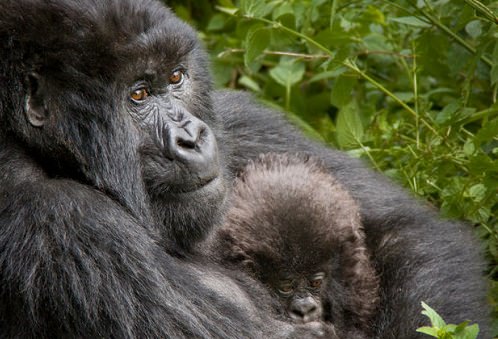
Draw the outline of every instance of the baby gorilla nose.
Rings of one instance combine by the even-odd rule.
[[[318,302],[311,296],[306,296],[308,297],[294,299],[290,306],[289,312],[289,316],[296,322],[301,323],[306,323],[314,321],[320,320],[321,314],[321,308]]]

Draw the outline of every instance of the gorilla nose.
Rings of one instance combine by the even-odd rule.
[[[306,298],[301,298],[293,302],[291,305],[289,314],[292,319],[297,322],[307,323],[308,322],[319,320],[321,316],[320,308],[316,301],[311,297],[304,297]]]
[[[218,152],[217,147],[216,140],[212,131],[205,123],[192,116],[176,124],[171,124],[169,129],[167,146],[168,152],[172,159],[183,163],[189,171],[191,176],[198,178],[200,184],[205,184],[218,176],[219,172]]]

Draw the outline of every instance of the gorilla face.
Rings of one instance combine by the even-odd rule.
[[[326,278],[331,274],[324,271],[328,269],[327,265],[323,264],[323,271],[316,267],[312,267],[306,271],[286,273],[287,272],[277,272],[281,273],[278,278],[263,282],[272,288],[273,293],[279,300],[286,315],[296,323],[305,323],[322,320],[323,311],[322,299],[325,295]]]
[[[140,155],[144,180],[151,203],[153,212],[163,227],[164,239],[168,239],[186,250],[206,235],[219,216],[225,193],[225,178],[223,156],[219,152],[215,135],[219,133],[220,128],[210,98],[211,85],[208,74],[206,57],[198,45],[195,35],[191,29],[171,15],[164,20],[158,21],[155,27],[158,33],[145,41],[136,41],[136,47],[126,52],[136,56],[130,67],[133,75],[126,93],[126,107],[140,134]]]
[[[204,237],[214,223],[224,197],[225,189],[220,157],[214,132],[207,123],[216,126],[216,122],[213,118],[208,97],[194,96],[194,87],[202,87],[196,81],[207,82],[207,79],[196,79],[192,74],[198,66],[192,59],[195,50],[190,50],[173,63],[173,67],[165,71],[149,69],[130,87],[128,101],[129,112],[140,129],[142,142],[140,152],[142,159],[144,179],[156,216],[164,226],[163,230],[167,239],[172,239],[183,248],[187,248]],[[175,45],[169,42],[168,46]]]
[[[23,12],[33,9],[39,16],[50,18],[52,24],[46,25],[43,20],[30,22],[23,27],[23,38],[9,43],[20,45],[12,50],[23,51],[24,55],[7,55],[8,64],[16,65],[5,70],[6,77],[16,79],[15,88],[26,88],[25,115],[9,115],[3,120],[28,146],[33,148],[51,176],[76,178],[101,189],[129,208],[136,215],[148,215],[150,209],[165,238],[185,249],[204,237],[218,216],[225,195],[224,166],[223,157],[218,150],[215,135],[221,130],[211,103],[211,83],[208,72],[207,57],[199,46],[195,31],[155,1],[130,2],[89,0],[91,7],[74,2],[62,9],[35,2],[21,3],[16,9],[20,14],[12,13],[12,20],[6,17],[5,22],[17,23]],[[12,90],[12,97],[2,98],[5,104],[16,108],[20,100]],[[146,197],[140,197],[137,192],[143,191],[141,184],[145,184]],[[103,137],[112,141],[103,142]],[[32,65],[25,69],[24,64]]]
[[[188,111],[182,99],[189,85],[188,70],[179,65],[170,75],[166,77],[168,81],[154,88],[149,81],[139,81],[132,88],[130,94],[131,110],[133,118],[145,131],[150,143],[143,151],[145,166],[148,176],[154,179],[153,185],[160,185],[159,193],[167,193],[171,195],[184,194],[201,189],[216,180],[220,174],[219,156],[215,137],[212,130],[208,125]]]

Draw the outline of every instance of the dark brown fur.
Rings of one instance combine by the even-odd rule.
[[[357,205],[346,190],[314,160],[299,156],[267,154],[247,166],[235,186],[226,220],[212,240],[214,255],[225,262],[241,266],[271,288],[282,274],[310,275],[322,265],[326,265],[329,278],[321,294],[324,320],[331,322],[341,331],[350,330],[368,333],[371,319],[378,304],[378,280],[367,249]]]

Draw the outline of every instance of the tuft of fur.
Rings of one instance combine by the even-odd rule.
[[[322,167],[317,159],[297,154],[269,154],[260,155],[257,160],[249,162],[236,181],[225,220],[211,241],[213,255],[226,264],[239,266],[265,282],[267,275],[280,271],[292,271],[298,274],[311,274],[324,264],[328,265],[330,270],[329,277],[342,287],[338,295],[338,289],[328,288],[323,304],[336,309],[325,311],[346,323],[334,322],[334,326],[344,330],[353,326],[366,333],[370,332],[371,320],[378,305],[378,279],[365,244],[365,236],[360,220],[358,206],[341,184]],[[338,267],[337,272],[332,270],[332,266]]]

